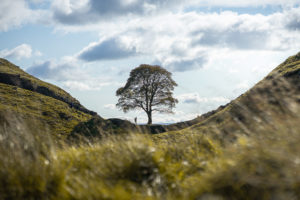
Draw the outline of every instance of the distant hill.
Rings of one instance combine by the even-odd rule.
[[[0,59],[0,131],[6,132],[9,131],[17,131],[48,132],[52,135],[59,138],[65,138],[78,123],[90,119],[96,113],[87,109],[80,104],[79,101],[63,90],[51,84],[42,81],[30,75],[22,70],[17,66],[4,59]]]
[[[213,113],[205,119],[181,132],[170,132],[157,136],[161,138],[168,137],[173,137],[184,134],[182,133],[197,132],[209,135],[224,142],[230,142],[235,140],[238,136],[243,135],[260,134],[258,133],[267,132],[271,133],[276,131],[289,132],[299,131],[295,126],[300,120],[300,53],[290,57],[276,68],[261,81],[252,88],[242,95],[228,104],[227,106],[220,110]]]

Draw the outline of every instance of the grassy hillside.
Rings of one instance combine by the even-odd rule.
[[[32,82],[34,86],[35,85],[39,85],[44,86],[48,88],[58,95],[59,95],[67,99],[69,99],[75,103],[79,103],[79,102],[68,94],[68,93],[61,89],[53,85],[42,81],[32,76],[25,72],[17,66],[4,59],[1,59],[0,57],[0,73],[2,73],[8,75],[19,75],[20,78],[26,79]]]
[[[102,140],[88,145],[67,146],[57,149],[46,134],[41,133],[33,134],[29,131],[9,132],[4,128],[0,136],[0,199],[150,199],[174,200],[179,199],[220,200],[238,200],[242,199],[251,200],[273,200],[300,199],[300,107],[299,94],[300,87],[299,62],[298,54],[277,68],[253,88],[232,102],[224,108],[212,113],[206,117],[201,122],[183,130],[154,135],[137,134],[103,135]]]
[[[30,75],[22,70],[17,66],[4,59],[0,59],[0,83],[2,83],[15,86],[45,95],[45,96],[49,96],[58,100],[62,101],[79,110],[85,113],[92,115],[96,115],[96,113],[85,108],[81,105],[79,101],[74,98],[69,94],[63,90],[58,87],[48,83],[42,81]]]
[[[59,138],[63,138],[67,136],[78,123],[84,121],[88,120],[91,116],[87,114],[77,110],[74,108],[70,108],[69,105],[63,102],[44,95],[20,88],[0,83],[0,118],[5,119],[1,121],[0,130],[6,128],[16,129],[14,131],[18,131],[22,129],[29,129],[34,132],[46,132],[50,133],[54,136]],[[5,123],[6,125],[2,124]]]
[[[19,132],[20,131],[27,131],[35,133],[38,132],[49,133],[56,138],[65,138],[78,123],[85,121],[91,118],[90,112],[84,112],[86,108],[79,109],[75,106],[70,106],[70,101],[74,105],[80,105],[80,103],[63,90],[57,87],[39,80],[23,71],[18,67],[3,59],[0,59],[0,80],[0,132],[9,131]],[[46,88],[58,97],[67,101],[64,101],[38,92],[36,89],[42,87]],[[23,89],[30,86],[34,86],[31,91],[30,88]],[[24,81],[28,79],[27,84],[23,85]],[[7,79],[13,74],[14,78]]]
[[[289,58],[275,69],[261,81],[248,91],[228,104],[225,108],[215,113],[199,123],[188,128],[183,132],[199,132],[203,134],[207,134],[225,143],[235,141],[239,135],[243,135],[248,136],[254,134],[260,134],[260,132],[276,132],[282,129],[286,131],[293,132],[295,127],[289,123],[295,119],[300,121],[300,67],[300,52],[298,54]],[[181,132],[175,132],[177,131],[157,136],[162,138],[167,137],[173,134],[180,136]]]

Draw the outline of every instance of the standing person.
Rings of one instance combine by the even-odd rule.
[[[135,117],[134,119],[136,126],[137,124],[137,117]]]

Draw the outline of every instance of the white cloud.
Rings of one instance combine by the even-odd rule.
[[[64,81],[63,84],[66,88],[79,90],[80,91],[85,91],[93,89],[90,87],[91,86],[87,84],[79,81]]]
[[[198,113],[188,113],[181,111],[175,111],[175,114],[165,114],[153,113],[153,119],[152,119],[154,124],[165,124],[181,122],[191,120],[202,114]],[[141,113],[137,115],[132,115],[132,117],[124,116],[117,116],[117,118],[128,120],[134,123],[134,116],[137,116],[137,122],[140,124],[146,124],[148,119],[146,113]]]
[[[111,110],[115,110],[116,108],[115,104],[108,104],[104,105],[104,108],[107,109]]]
[[[86,91],[101,90],[104,86],[118,85],[118,83],[110,81],[110,78],[106,78],[94,76],[87,71],[80,61],[73,57],[64,57],[58,61],[53,60],[49,60],[41,62],[38,62],[34,64],[25,71],[37,77],[45,80],[54,81],[58,82],[61,86],[67,89],[77,90],[82,91]]]
[[[130,46],[130,44],[127,44],[118,38],[110,38],[105,40],[104,40],[97,43],[92,43],[86,47],[79,53],[78,58],[89,62],[90,61],[104,60],[115,59],[127,58],[136,54],[136,50],[134,46]]]
[[[12,28],[20,26],[23,24],[30,23],[34,23],[40,21],[44,19],[44,17],[49,15],[47,11],[43,10],[33,10],[29,8],[28,3],[27,1],[23,0],[1,0],[0,7],[0,31],[7,31]],[[33,1],[33,3],[38,3],[35,1]]]
[[[244,81],[240,83],[236,86],[236,89],[249,89],[250,87],[250,85],[248,81]]]
[[[284,22],[286,25],[286,26],[289,30],[293,30],[300,31],[300,13],[298,8],[294,8],[290,10],[288,10],[290,11],[286,13],[284,18]]]
[[[180,102],[181,102],[189,104],[208,103],[221,103],[225,104],[229,102],[230,100],[224,97],[202,97],[197,93],[185,93],[187,94],[182,94],[177,97],[179,101]]]
[[[103,82],[96,79],[91,79],[93,80],[89,80],[75,81],[77,80],[69,81],[70,80],[62,81],[63,88],[64,87],[68,89],[83,91],[93,91],[100,90],[105,86],[111,85],[112,83],[107,82]]]
[[[34,66],[29,67],[27,70],[27,72],[31,74],[40,78],[46,79],[50,79],[58,81],[63,80],[67,78],[69,73],[68,71],[75,71],[75,66],[77,66],[73,63],[63,62],[57,63],[56,61],[52,60],[47,60],[49,61],[37,62],[32,65]]]
[[[0,19],[0,31],[4,31],[8,30],[11,26],[16,26],[20,25],[23,21],[29,17],[31,12],[27,5],[26,5],[25,1],[21,0],[15,0],[12,4],[12,1],[10,0],[2,0],[0,6],[0,14],[1,12]]]
[[[173,72],[180,71],[196,70],[206,65],[213,51],[217,49],[226,49],[244,51],[283,51],[300,48],[300,43],[296,42],[300,39],[300,34],[295,33],[288,28],[288,24],[292,24],[294,29],[297,30],[298,23],[297,18],[297,12],[300,12],[300,8],[292,8],[294,14],[290,14],[291,9],[266,16],[259,14],[252,15],[246,14],[239,14],[234,12],[228,11],[217,13],[206,13],[194,12],[164,13],[154,16],[149,16],[118,20],[111,23],[109,20],[105,22],[101,22],[96,25],[91,25],[91,30],[97,30],[101,37],[99,41],[90,44],[78,53],[78,57],[86,61],[109,60],[115,60],[121,58],[128,58],[135,55],[141,55],[150,57],[154,60],[152,64],[159,64]],[[89,30],[89,25],[86,28],[80,30]],[[287,21],[287,16],[291,16]]]
[[[135,15],[146,15],[156,13],[156,11],[163,10],[170,7],[175,6],[181,1],[179,0],[174,0],[170,1],[164,0],[112,0],[108,1],[104,0],[56,0],[52,3],[52,7],[54,19],[63,24],[87,24],[94,23],[98,21],[102,21],[114,19],[121,16],[123,17]]]
[[[103,21],[116,21],[116,18],[122,17],[125,18],[160,15],[163,13],[173,12],[174,13],[180,12],[188,8],[192,8],[193,10],[197,10],[197,8],[212,8],[216,7],[218,8],[222,7],[227,8],[255,7],[278,6],[287,8],[299,5],[299,0],[267,0],[263,1],[259,0],[238,0],[240,1],[232,0],[180,0],[138,0],[112,0],[108,1],[104,0],[55,0],[51,5],[54,19],[62,24],[73,25],[92,24]]]
[[[34,52],[34,55],[39,57],[43,55],[42,52],[41,52],[37,50]]]
[[[299,1],[297,0],[263,0],[265,1],[257,0],[225,0],[227,1],[221,0],[186,0],[185,3],[188,1],[190,5],[213,6],[232,7],[250,7],[265,6],[269,5],[276,6],[276,5],[283,6],[291,6],[299,4]]]
[[[19,59],[17,60],[24,58],[30,58],[32,55],[32,49],[30,45],[26,44],[22,44],[10,50],[6,49],[0,51],[0,57],[8,58]]]
[[[253,86],[249,83],[249,81],[247,80],[245,80],[237,84],[233,91],[233,92],[237,94],[241,94],[245,92]]]

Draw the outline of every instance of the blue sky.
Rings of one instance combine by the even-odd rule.
[[[141,64],[158,64],[172,72],[173,78],[178,84],[174,94],[179,100],[174,115],[154,114],[153,119],[154,123],[167,123],[188,120],[227,103],[249,89],[266,75],[286,58],[300,51],[300,0],[177,0],[71,0],[2,0],[0,6],[0,57],[4,57],[40,79],[60,86],[76,98],[86,107],[97,112],[101,116],[107,118],[117,117],[133,121],[134,117],[138,116],[138,123],[147,122],[146,115],[141,111],[135,111],[125,114],[115,108],[117,101],[115,91],[125,84],[131,70]]]

